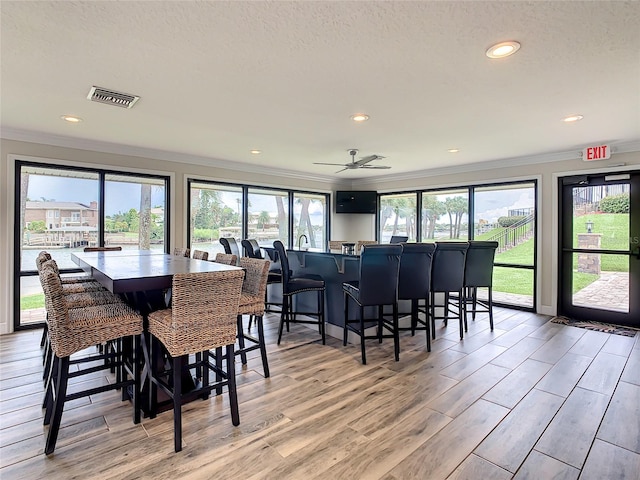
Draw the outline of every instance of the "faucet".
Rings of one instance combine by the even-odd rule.
[[[298,249],[301,249],[302,240],[303,236],[305,240],[305,243],[308,243],[308,239],[306,235],[305,234],[301,234],[298,239]]]

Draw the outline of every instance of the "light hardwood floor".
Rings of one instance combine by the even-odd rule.
[[[46,429],[42,424],[42,365],[39,345],[40,329],[0,337],[0,477],[4,479],[178,479],[430,479],[640,479],[640,340],[549,323],[546,316],[497,308],[494,332],[482,316],[470,324],[468,334],[460,341],[456,325],[439,326],[431,354],[426,352],[424,333],[402,333],[400,362],[393,361],[392,341],[367,342],[368,366],[360,363],[359,346],[342,347],[341,342],[331,337],[323,347],[316,332],[300,325],[285,333],[280,347],[275,344],[277,317],[266,318],[271,378],[264,380],[259,357],[250,357],[248,367],[238,369],[241,426],[231,425],[226,394],[183,407],[183,452],[174,454],[171,411],[133,425],[130,403],[120,401],[117,391],[71,402],[65,412],[55,454],[49,458],[42,454]],[[112,381],[97,373],[91,382]]]

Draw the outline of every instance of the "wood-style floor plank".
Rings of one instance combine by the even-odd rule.
[[[605,414],[596,437],[602,440],[634,452],[640,454],[640,386],[624,382],[620,382],[617,387]]]
[[[546,316],[496,307],[494,332],[490,331],[485,315],[471,321],[463,342],[458,339],[457,325],[437,326],[438,336],[427,353],[425,333],[402,332],[400,362],[393,361],[393,341],[367,342],[368,365],[361,365],[359,345],[343,347],[340,339],[330,338],[322,345],[317,330],[294,324],[278,346],[276,342],[279,316],[271,314],[264,318],[271,377],[264,379],[259,352],[251,352],[246,366],[236,363],[241,424],[233,427],[226,394],[192,402],[183,407],[183,452],[173,452],[173,416],[170,410],[134,426],[130,402],[121,402],[120,392],[107,392],[71,402],[65,407],[56,453],[48,458],[42,453],[48,428],[42,425],[42,361],[39,331],[26,331],[0,337],[0,477],[4,480],[31,478],[100,479],[283,479],[287,480],[341,478],[396,480],[420,478],[431,480],[492,478],[570,479],[581,478],[637,478],[639,451],[640,340],[550,323]],[[71,381],[70,389],[113,381],[112,375],[105,371]]]
[[[601,420],[607,407],[610,397],[605,395],[580,388],[576,388],[569,396],[536,445],[536,450],[577,468],[582,468]]]

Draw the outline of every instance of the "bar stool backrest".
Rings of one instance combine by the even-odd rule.
[[[469,246],[469,242],[436,242],[436,249],[434,253],[432,264],[431,291],[436,292],[453,292],[460,291],[464,285],[464,275],[466,256]]]
[[[400,261],[400,266],[398,286],[398,299],[426,299],[430,291],[431,285],[431,272],[433,256],[436,249],[435,243],[402,243],[402,255]]]
[[[265,308],[265,304],[264,300],[269,272],[270,261],[268,260],[246,257],[242,257],[239,261],[239,266],[245,270],[245,276],[242,288],[242,295],[238,313],[242,314],[263,315]]]
[[[471,287],[488,287],[492,286],[492,278],[495,253],[498,246],[498,242],[492,241],[469,241],[470,246],[467,252],[465,266],[464,286]]]
[[[258,259],[263,259],[263,256],[261,252],[260,247],[256,239],[242,239],[241,243],[245,251],[247,257]]]
[[[277,253],[278,259],[279,259],[282,273],[283,294],[288,293],[287,286],[289,282],[291,277],[291,273],[288,259],[284,245],[280,240],[273,241],[273,245]]]
[[[61,343],[63,340],[67,342],[73,341],[73,335],[66,335],[66,321],[68,310],[66,301],[59,275],[51,264],[45,263],[40,273],[40,277],[45,297],[45,305],[47,313],[47,318],[48,332],[53,352],[59,357],[69,355],[69,352],[63,350]]]
[[[237,258],[240,258],[240,254],[238,245],[234,237],[221,237],[219,240],[220,244],[224,247],[225,253],[228,254],[236,255]]]
[[[408,241],[408,236],[399,236],[393,235],[390,240],[390,244],[394,244],[406,242]]]
[[[402,252],[402,245],[373,245],[363,245],[360,260],[359,291],[359,302],[363,305],[383,305],[396,303],[397,299],[400,259]]]

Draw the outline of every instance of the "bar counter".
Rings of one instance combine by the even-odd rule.
[[[359,255],[346,255],[318,249],[288,249],[287,254],[290,268],[294,275],[314,274],[321,275],[325,282],[326,287],[325,300],[325,322],[342,328],[344,324],[344,301],[342,283],[359,279]],[[296,305],[308,311],[315,309],[316,303],[316,295],[313,291],[295,295]],[[281,302],[281,285],[270,285],[269,290],[269,301]],[[262,247],[272,259],[275,249],[268,247]]]

